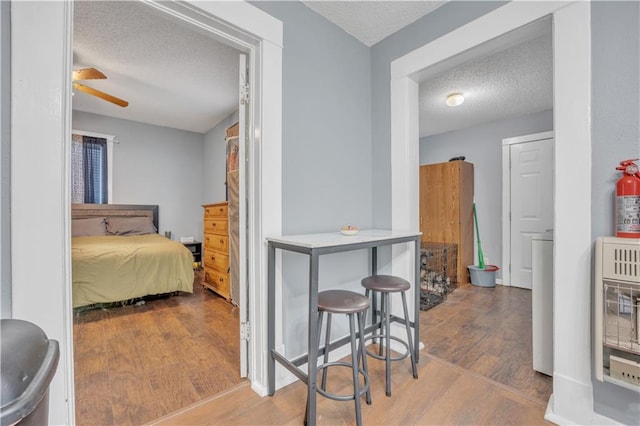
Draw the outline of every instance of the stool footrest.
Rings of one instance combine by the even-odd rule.
[[[389,336],[390,340],[393,340],[403,345],[405,349],[405,353],[394,357],[390,357],[390,361],[397,361],[402,360],[406,358],[411,354],[409,349],[409,345],[403,340],[395,336]],[[386,336],[377,334],[378,335],[374,335],[365,337],[365,342],[369,340],[378,339],[382,340],[377,344],[380,345],[385,338],[386,340]],[[365,345],[365,350],[368,355],[376,359],[381,360],[386,360],[386,357],[370,352]]]
[[[327,391],[318,386],[316,389],[318,393],[322,395],[327,398],[339,401],[347,401],[355,399],[353,394],[345,395],[337,395],[333,393]],[[352,364],[348,362],[342,361],[337,361],[324,364],[318,365],[317,371],[320,372],[325,369],[328,369],[329,367],[340,366],[352,369]],[[364,377],[364,386],[360,389],[359,393],[359,397],[362,397],[369,389],[369,377],[367,373],[363,368],[358,368],[358,372]]]

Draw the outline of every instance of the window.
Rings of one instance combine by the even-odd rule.
[[[86,203],[105,204],[109,202],[110,196],[110,153],[108,139],[114,139],[100,136],[81,134],[75,132],[72,136],[71,157],[72,174],[71,179],[72,203]]]

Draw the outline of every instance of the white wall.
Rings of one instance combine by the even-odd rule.
[[[113,199],[109,203],[120,204],[159,204],[159,233],[171,230],[175,241],[181,236],[193,236],[200,241],[202,237],[202,195],[204,191],[203,166],[204,139],[202,134],[114,118],[78,111],[73,111],[72,129],[114,135],[119,143],[114,144],[113,163]]]
[[[553,110],[548,110],[520,117],[501,120],[483,124],[469,128],[426,137],[420,139],[420,165],[447,162],[452,157],[465,156],[467,162],[474,163],[474,198],[476,205],[483,250],[486,262],[502,267],[502,162],[502,139],[545,131],[553,130]],[[502,276],[501,269],[497,275]]]
[[[216,203],[226,200],[226,155],[225,130],[234,124],[238,121],[238,111],[235,111],[210,130],[204,136],[204,169],[203,204]]]

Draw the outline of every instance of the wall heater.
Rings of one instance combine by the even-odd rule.
[[[594,307],[595,319],[594,329],[595,361],[596,378],[601,381],[611,382],[640,392],[640,239],[608,237],[599,237],[596,243]]]

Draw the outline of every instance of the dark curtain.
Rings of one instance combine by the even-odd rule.
[[[104,204],[108,203],[107,157],[107,143],[106,139],[86,136],[83,136],[83,164],[84,186],[84,199],[85,203],[89,203]]]

